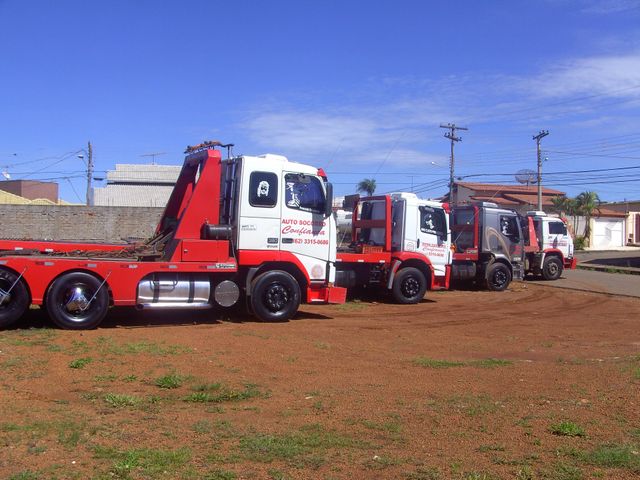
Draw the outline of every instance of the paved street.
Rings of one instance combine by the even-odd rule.
[[[571,289],[612,294],[618,294],[628,296],[640,297],[640,275],[634,275],[611,273],[578,269],[576,270],[564,270],[562,278],[556,281],[531,280],[527,280],[527,283],[540,284],[551,287]]]

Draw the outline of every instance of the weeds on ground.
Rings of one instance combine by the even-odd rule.
[[[58,334],[56,330],[49,328],[31,328],[26,329],[7,331],[3,331],[0,337],[0,344],[6,344],[14,346],[49,346],[49,342],[56,338]]]
[[[428,368],[441,369],[460,367],[468,367],[487,368],[489,369],[511,365],[514,363],[508,360],[496,359],[491,358],[485,359],[466,361],[454,361],[434,359],[423,357],[418,357],[413,360],[414,365]]]
[[[237,479],[237,474],[231,471],[219,469],[217,469],[205,474],[202,478],[202,480],[233,480]]]
[[[599,446],[590,451],[586,451],[574,449],[566,452],[570,456],[586,464],[596,466],[608,468],[617,468],[626,469],[636,473],[640,473],[640,448],[636,445],[608,443]]]
[[[576,437],[584,437],[586,434],[584,429],[580,426],[573,422],[569,421],[562,421],[562,422],[555,424],[550,427],[550,431],[555,435],[563,436]]]
[[[241,455],[245,460],[263,463],[270,463],[276,460],[284,461],[293,466],[317,468],[325,462],[325,456],[329,450],[334,449],[363,448],[364,444],[352,438],[333,431],[325,430],[321,425],[313,424],[302,428],[293,433],[275,434],[263,434],[259,433],[245,436],[241,439],[239,447]]]
[[[110,406],[114,408],[134,407],[139,405],[142,401],[141,398],[133,395],[109,393],[104,396],[104,401]]]
[[[405,480],[440,480],[442,477],[439,470],[437,468],[427,467],[418,467],[415,472],[410,472],[405,474]]]
[[[174,355],[193,352],[191,348],[183,345],[167,345],[163,343],[159,343],[146,341],[118,343],[113,339],[109,337],[100,337],[96,339],[96,345],[101,354],[123,355],[138,354],[165,355]]]
[[[94,449],[94,457],[98,459],[111,460],[112,464],[109,473],[112,478],[123,479],[129,479],[134,471],[148,478],[159,478],[163,476],[169,476],[173,477],[180,472],[191,458],[191,453],[189,449],[185,448],[174,450],[146,449],[134,449],[121,451],[111,447],[103,447],[99,446]]]
[[[158,378],[154,382],[156,386],[160,388],[167,389],[174,389],[179,388],[182,384],[185,377],[182,376],[175,373],[171,373],[173,374],[168,374]]]
[[[447,400],[447,403],[453,408],[469,416],[478,416],[496,412],[500,403],[493,400],[487,395],[481,394],[483,395],[472,395],[454,396]]]
[[[76,369],[82,369],[88,364],[92,362],[92,358],[90,357],[83,357],[85,358],[80,358],[73,360],[68,364],[69,368]]]
[[[211,384],[198,386],[194,388],[195,392],[183,398],[185,402],[200,403],[216,403],[240,401],[259,397],[264,398],[269,395],[261,391],[253,384],[245,384],[244,390],[234,390],[221,383],[215,383]]]
[[[557,462],[552,465],[550,470],[546,470],[541,473],[541,478],[545,480],[583,480],[584,477],[581,469],[575,466],[561,462]]]

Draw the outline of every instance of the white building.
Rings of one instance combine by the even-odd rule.
[[[182,166],[128,164],[116,164],[116,169],[107,172],[106,179],[107,183],[106,187],[93,187],[91,204],[98,206],[126,206],[149,207],[165,207],[181,170]]]

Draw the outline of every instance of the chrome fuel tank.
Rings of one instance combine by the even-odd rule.
[[[137,303],[139,307],[146,308],[211,308],[210,297],[211,286],[209,277],[205,275],[187,274],[155,273],[144,278],[138,285]]]

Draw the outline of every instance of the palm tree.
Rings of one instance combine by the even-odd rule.
[[[357,184],[357,192],[361,193],[365,193],[369,196],[372,196],[375,191],[376,187],[376,180],[372,178],[368,179],[365,178]]]
[[[584,217],[585,221],[584,238],[589,245],[590,231],[590,221],[595,212],[599,211],[601,201],[597,193],[592,191],[586,191],[579,194],[575,199],[576,205],[576,213]]]

